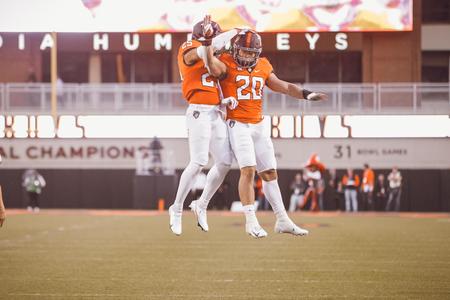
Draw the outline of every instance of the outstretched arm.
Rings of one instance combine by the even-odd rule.
[[[303,99],[307,100],[314,101],[326,100],[327,98],[326,94],[313,92],[302,88],[294,84],[280,79],[273,73],[271,73],[267,81],[267,86],[274,91],[282,93],[298,99]]]

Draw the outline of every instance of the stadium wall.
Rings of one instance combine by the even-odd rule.
[[[136,176],[134,170],[104,169],[40,169],[41,173],[46,179],[48,183],[42,194],[41,202],[43,208],[94,208],[117,209],[132,209],[136,208],[153,209],[157,208],[158,199],[164,198],[167,204],[172,202],[181,170],[177,170],[176,176]],[[424,212],[437,211],[450,211],[450,169],[401,169],[404,181],[401,204],[401,211],[420,211]],[[9,208],[26,207],[26,199],[21,184],[22,169],[0,169],[0,178],[5,204]],[[288,208],[290,193],[289,186],[297,170],[281,169],[279,173],[279,182],[285,204]],[[239,170],[233,169],[227,176],[226,181],[230,186],[226,195],[228,208],[231,202],[239,199],[237,189]],[[333,211],[336,207],[331,197],[329,188],[325,193],[325,208]],[[376,174],[382,173],[387,175],[390,169],[375,169]],[[346,171],[338,168],[337,174],[340,178]],[[191,203],[191,194],[185,204]],[[361,176],[363,170],[355,170]]]

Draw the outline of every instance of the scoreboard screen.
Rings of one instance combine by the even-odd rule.
[[[128,1],[116,0],[41,0],[37,1],[23,0],[0,0],[0,32],[170,32],[189,32],[195,23],[201,20],[207,13],[226,30],[237,27],[245,27],[254,29],[260,32],[320,32],[389,31],[412,31],[412,0],[279,0],[168,0],[155,2],[146,0],[132,0]]]

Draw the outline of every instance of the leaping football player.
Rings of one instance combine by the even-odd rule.
[[[181,175],[174,203],[169,207],[170,227],[173,233],[179,236],[182,232],[182,216],[183,204],[190,190],[195,177],[199,174],[208,161],[210,152],[214,160],[214,165],[208,173],[206,185],[202,196],[209,201],[220,185],[230,168],[233,157],[228,138],[226,124],[221,115],[219,108],[220,104],[226,105],[231,112],[239,103],[232,97],[221,99],[218,92],[216,80],[209,74],[202,57],[206,60],[207,43],[215,36],[221,32],[220,27],[216,22],[211,21],[208,15],[204,20],[193,26],[192,39],[185,42],[180,46],[178,54],[178,65],[182,81],[182,90],[183,96],[189,103],[186,114],[190,154],[190,162]],[[208,225],[206,219],[206,210],[196,206],[194,200],[190,207],[197,214],[198,223],[202,230],[208,231]]]
[[[227,125],[231,146],[237,160],[240,169],[239,190],[239,196],[246,212],[253,211],[255,198],[253,187],[255,172],[262,178],[264,193],[272,207],[276,217],[275,232],[280,233],[288,233],[300,236],[308,235],[308,231],[297,226],[289,217],[285,209],[277,179],[276,162],[273,144],[270,137],[265,135],[262,109],[263,89],[265,85],[275,92],[282,93],[301,100],[320,101],[328,98],[325,94],[309,91],[297,85],[279,79],[274,73],[273,68],[268,59],[259,57],[262,51],[262,44],[260,35],[253,30],[243,29],[233,38],[231,53],[225,53],[215,58],[212,47],[207,53],[207,64],[212,75],[220,79],[220,85],[224,97],[235,97],[240,103],[234,110],[227,108]],[[246,221],[246,233],[268,234],[250,216]]]

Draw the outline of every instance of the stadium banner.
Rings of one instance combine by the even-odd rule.
[[[267,115],[262,120],[265,134],[273,138],[299,139],[318,138],[450,138],[450,115],[349,115],[345,116],[337,115]],[[61,115],[57,117],[57,130],[55,131],[53,117],[49,115],[32,115],[19,114],[15,115],[0,115],[0,139],[29,138],[90,138],[128,138],[133,139],[158,137],[163,138],[187,138],[186,115]]]
[[[100,32],[88,33],[76,33],[64,32],[57,35],[58,51],[62,52],[85,51],[106,52],[104,51],[137,52],[170,51],[180,46],[182,42],[191,38],[191,33],[185,33],[155,32],[150,33],[144,32],[136,33],[118,32],[98,33]],[[294,34],[290,34],[286,32],[279,32],[275,33],[262,33],[261,35],[265,51],[333,51],[337,50],[362,51],[362,37],[361,33],[353,32],[348,33],[342,32],[330,33],[332,32],[309,32]],[[0,32],[0,52],[5,51],[47,51],[55,45],[51,32]]]
[[[309,139],[279,139],[273,139],[279,169],[300,169],[312,153],[317,153],[324,164],[331,168],[362,168],[364,163],[368,163],[374,168],[390,168],[394,166],[405,169],[450,169],[450,140],[446,138],[395,138],[367,139],[338,138],[326,139],[321,138]],[[3,159],[0,169],[19,169],[28,168],[51,169],[136,169],[140,158],[150,155],[149,146],[152,139],[104,139],[0,139],[0,153]],[[186,138],[164,138],[160,139],[162,146],[161,155],[162,163],[166,164],[175,169],[184,169],[189,160],[189,153],[188,142]],[[232,167],[238,168],[235,162]]]
[[[208,14],[226,30],[237,27],[247,27],[262,32],[312,32],[323,31],[328,32],[349,31],[412,31],[412,8],[413,0],[335,0],[245,0],[169,0],[156,2],[145,0],[123,1],[101,0],[42,0],[38,1],[20,0],[0,0],[0,32],[165,32],[189,32],[195,23]]]

